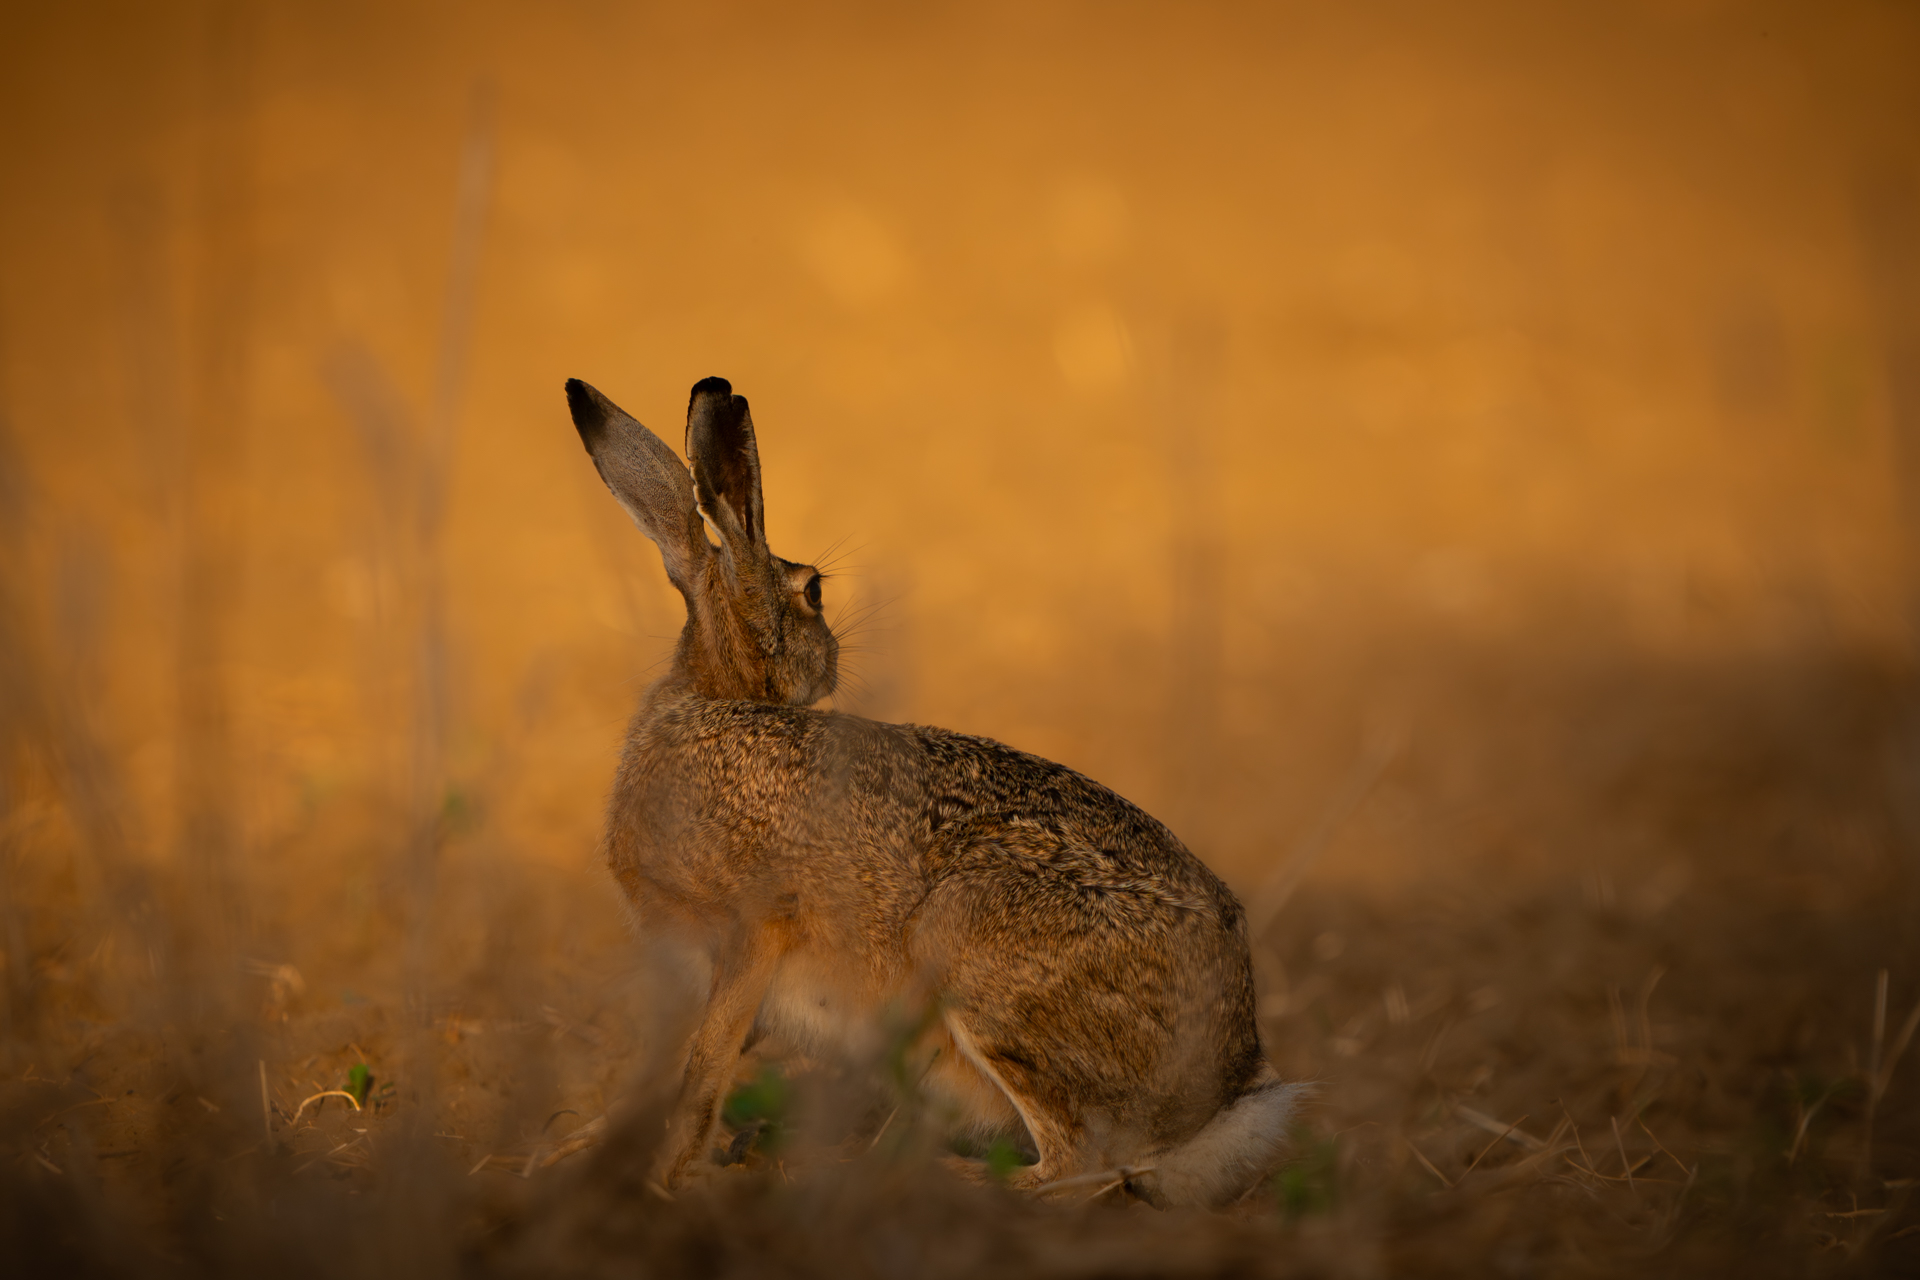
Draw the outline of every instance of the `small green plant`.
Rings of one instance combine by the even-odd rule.
[[[742,1131],[751,1129],[758,1134],[757,1145],[764,1150],[774,1150],[784,1134],[786,1116],[791,1103],[792,1085],[776,1067],[767,1064],[753,1081],[736,1089],[727,1099],[722,1110],[722,1119],[729,1128]],[[744,1150],[732,1154],[744,1157]]]
[[[985,1161],[990,1176],[997,1182],[1003,1182],[1017,1169],[1025,1166],[1028,1162],[1023,1154],[1011,1140],[1003,1136],[995,1139],[986,1152]]]
[[[1336,1195],[1336,1138],[1317,1140],[1305,1129],[1296,1129],[1294,1143],[1297,1156],[1273,1176],[1272,1189],[1285,1216],[1291,1220],[1327,1212],[1332,1208]]]
[[[365,1106],[373,1081],[373,1077],[368,1066],[364,1063],[357,1063],[348,1070],[346,1092],[352,1096],[356,1104]]]

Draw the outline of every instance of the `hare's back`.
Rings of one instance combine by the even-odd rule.
[[[1238,922],[1241,908],[1229,890],[1165,825],[1109,788],[1065,766],[985,738],[916,726],[911,729],[926,760],[927,827],[933,838],[931,853],[964,856],[960,851],[980,844],[993,843],[1000,853],[1046,862],[1062,875],[1096,884],[1130,885],[1143,897],[1218,917],[1229,926]]]

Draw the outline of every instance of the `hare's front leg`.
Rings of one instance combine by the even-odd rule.
[[[715,959],[712,987],[702,1019],[691,1044],[681,1088],[655,1168],[656,1180],[669,1187],[683,1180],[691,1168],[705,1155],[743,1048],[781,956],[777,940],[766,930],[747,930],[724,945]]]

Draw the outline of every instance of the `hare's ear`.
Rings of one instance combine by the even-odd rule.
[[[659,546],[669,577],[684,596],[692,591],[696,572],[710,551],[696,504],[693,483],[686,466],[668,445],[588,384],[574,378],[565,384],[573,422],[602,479],[639,528]]]
[[[692,464],[700,510],[720,533],[730,553],[765,552],[765,544],[760,468],[755,437],[746,398],[732,394],[731,385],[723,378],[709,377],[693,386],[688,409],[687,451]]]

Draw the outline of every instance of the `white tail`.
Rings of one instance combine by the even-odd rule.
[[[1284,1081],[1269,1067],[1231,1104],[1220,1111],[1189,1140],[1150,1159],[1151,1170],[1129,1179],[1129,1187],[1159,1207],[1223,1205],[1241,1195],[1276,1165],[1286,1141],[1288,1129],[1299,1104],[1312,1086]]]

